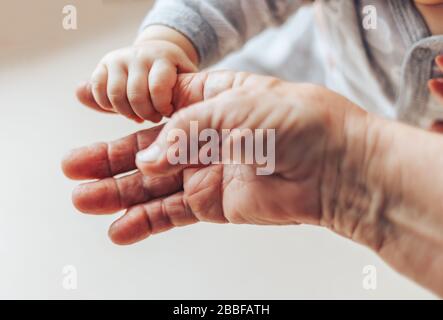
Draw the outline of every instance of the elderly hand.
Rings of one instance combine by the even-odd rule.
[[[221,223],[280,224],[295,224],[304,223],[324,226],[359,243],[369,246],[397,270],[443,296],[443,220],[441,198],[443,187],[443,159],[440,155],[443,145],[441,135],[417,129],[369,115],[341,96],[323,88],[311,85],[286,83],[273,78],[230,72],[217,72],[182,75],[175,89],[173,104],[177,111],[166,125],[148,129],[110,143],[101,143],[72,151],[63,162],[64,173],[70,178],[81,180],[98,180],[81,185],[74,191],[73,202],[81,212],[96,214],[107,214],[126,209],[126,213],[110,227],[109,235],[114,242],[120,244],[131,244],[156,233],[202,221]],[[275,151],[275,166],[269,175],[258,175],[259,161],[248,163],[241,162],[247,157],[247,150],[236,158],[237,162],[204,164],[200,157],[208,144],[192,140],[193,123],[198,123],[198,133],[203,134],[208,128],[219,134],[228,129],[275,129],[275,149],[266,144],[267,151]],[[196,163],[172,164],[171,160],[183,147],[200,150]],[[170,139],[170,133],[181,133],[186,137],[185,142],[180,144]],[[219,150],[232,140],[221,139]]]
[[[73,151],[65,160],[63,165],[66,175],[73,179],[100,179],[80,186],[74,191],[73,202],[82,213],[107,214],[127,209],[126,213],[111,226],[109,234],[113,241],[120,244],[130,244],[141,240],[153,234],[200,221],[220,223],[279,224],[297,224],[304,223],[327,226],[350,237],[354,231],[369,245],[376,247],[382,236],[378,231],[359,234],[357,227],[360,217],[356,214],[345,220],[337,209],[343,204],[348,212],[354,210],[354,205],[346,193],[356,194],[353,200],[365,202],[365,194],[353,191],[359,180],[359,172],[365,172],[365,150],[373,148],[355,141],[355,136],[368,135],[367,114],[339,95],[318,86],[286,83],[273,78],[230,72],[218,72],[183,75],[175,89],[174,104],[179,110],[165,126],[144,130],[115,142],[98,144]],[[171,146],[166,135],[173,130],[180,129],[187,134],[191,134],[191,121],[196,121],[200,132],[209,128],[221,133],[223,129],[275,129],[275,169],[271,175],[257,175],[258,163],[243,164],[171,165],[166,155]],[[137,165],[140,171],[121,177],[114,177],[135,170]],[[349,148],[354,148],[351,157],[345,151]],[[136,153],[148,147],[149,151],[140,152],[136,162]]]

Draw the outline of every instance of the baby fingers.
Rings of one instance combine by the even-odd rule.
[[[95,100],[100,107],[104,110],[110,111],[114,111],[112,106],[108,98],[107,93],[108,71],[104,64],[100,63],[97,67],[93,73],[91,77],[91,82],[90,80],[92,94]]]
[[[155,110],[152,105],[151,97],[149,92],[148,77],[149,70],[149,66],[141,61],[135,61],[129,65],[127,88],[127,97],[132,109],[136,115],[142,119],[149,120],[155,122],[159,122],[162,117]]]
[[[152,102],[157,112],[165,116],[169,116],[172,114],[173,110],[172,102],[173,90],[177,80],[177,70],[176,66],[169,61],[164,59],[157,59],[154,63],[150,71],[149,76],[149,90]]]
[[[108,73],[107,94],[110,101],[114,110],[119,113],[130,119],[140,122],[143,120],[133,111],[127,95],[127,89],[128,77],[126,67],[122,64],[107,64]]]

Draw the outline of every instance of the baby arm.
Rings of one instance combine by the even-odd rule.
[[[292,13],[303,4],[302,0],[159,0],[146,18],[134,45],[108,53],[99,63],[88,82],[80,86],[77,91],[77,96],[82,103],[97,110],[120,113],[130,119],[140,122],[144,120],[159,122],[163,116],[170,116],[174,110],[172,103],[172,91],[177,80],[177,74],[197,71],[197,66],[205,67],[215,63],[230,52],[239,48],[250,38],[269,26],[281,23]]]

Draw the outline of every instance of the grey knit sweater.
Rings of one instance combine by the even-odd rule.
[[[441,75],[434,64],[434,58],[439,54],[443,54],[443,36],[432,36],[425,22],[411,0],[317,0],[311,13],[315,15],[312,26],[316,36],[308,40],[318,42],[315,52],[297,50],[294,54],[299,54],[293,59],[310,61],[303,66],[307,69],[322,66],[325,75],[324,84],[346,96],[368,110],[390,118],[398,119],[419,126],[428,126],[432,120],[443,119],[443,107],[431,98],[427,89],[427,80]],[[282,24],[304,4],[302,0],[158,0],[141,27],[157,24],[166,25],[179,31],[188,37],[196,47],[200,56],[202,67],[210,66],[231,52],[239,49],[251,38],[267,28]],[[314,65],[310,55],[322,57]]]

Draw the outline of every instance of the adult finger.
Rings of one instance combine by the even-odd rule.
[[[176,227],[184,226],[196,223],[198,220],[191,211],[184,197],[183,191],[170,196],[159,198],[141,205],[138,205],[131,208],[120,218],[113,223],[109,230],[109,236],[114,243],[122,245],[128,245],[142,240],[153,234],[161,233]]]
[[[88,146],[72,150],[62,161],[62,168],[65,175],[70,178],[76,180],[102,179],[131,171],[136,169],[135,160],[137,152],[149,146],[155,139],[164,125],[162,125],[138,132],[118,140],[108,143],[98,143]]]
[[[144,176],[139,172],[122,177],[116,178],[108,178],[78,186],[73,193],[73,202],[76,208],[83,213],[96,214],[111,214],[138,204],[144,203],[156,198],[174,193],[182,189],[182,180],[181,175],[170,176],[166,177],[148,177]]]

